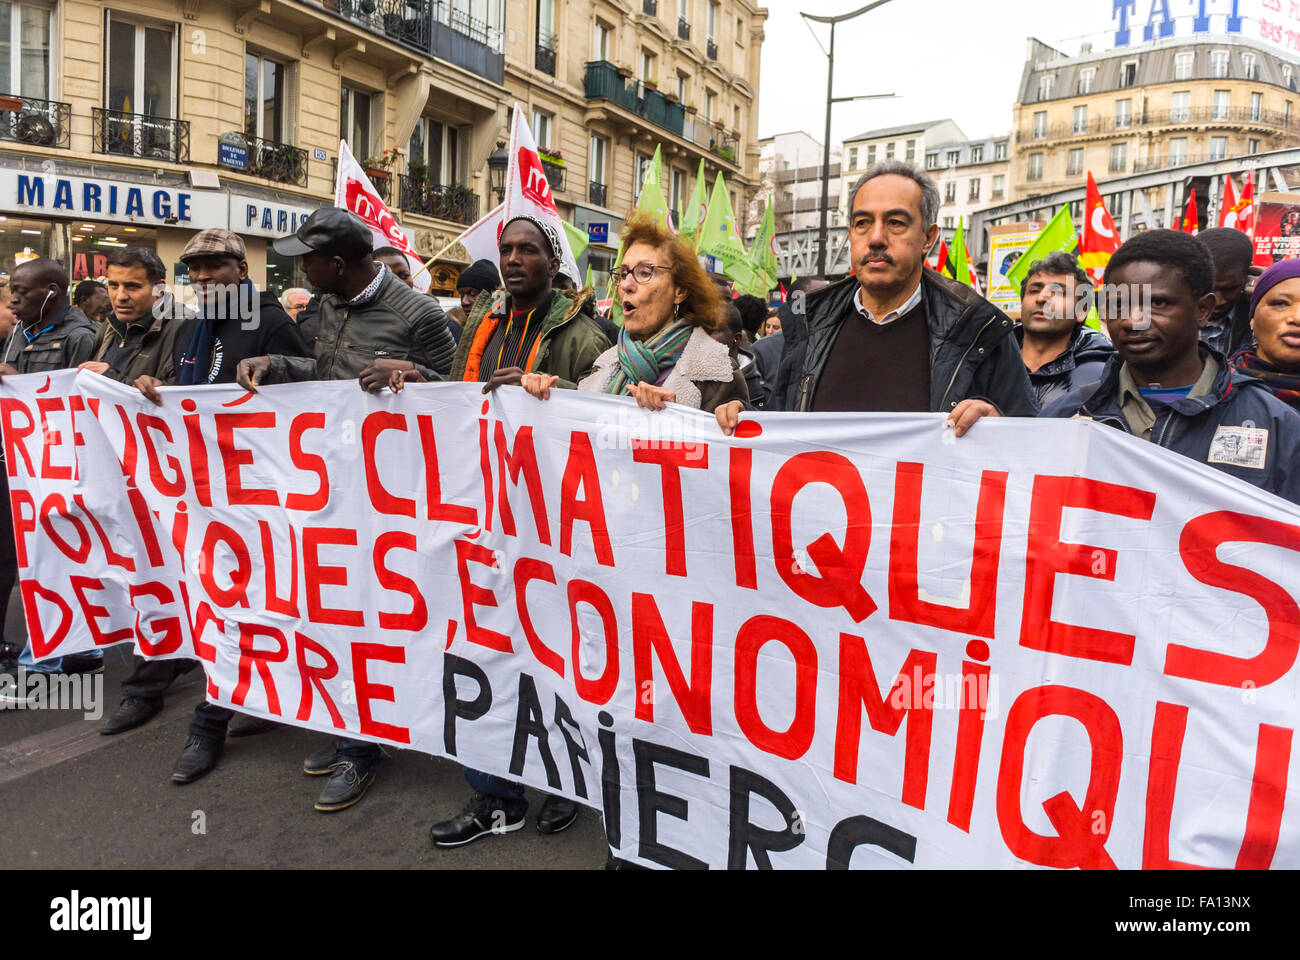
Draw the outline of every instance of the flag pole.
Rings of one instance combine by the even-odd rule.
[[[449,250],[460,241],[460,236],[458,235],[430,258],[421,265],[412,275],[412,280],[422,272],[427,270],[432,263],[439,259]]]

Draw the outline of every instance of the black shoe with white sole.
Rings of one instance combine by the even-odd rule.
[[[484,836],[512,832],[523,827],[525,820],[523,813],[511,818],[500,799],[483,793],[475,793],[462,812],[455,817],[435,824],[431,827],[430,835],[433,845],[441,847],[455,847],[469,843]]]

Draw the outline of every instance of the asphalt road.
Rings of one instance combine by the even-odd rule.
[[[326,779],[302,774],[302,759],[328,741],[324,734],[288,727],[253,737],[229,738],[219,768],[193,784],[175,785],[169,775],[186,739],[190,715],[200,696],[202,675],[197,669],[179,679],[169,691],[164,711],[141,728],[108,738],[97,733],[102,722],[68,710],[0,710],[0,830],[8,868],[142,869],[286,868],[601,869],[607,850],[599,814],[583,807],[575,824],[560,835],[544,836],[535,831],[534,818],[543,797],[529,790],[530,810],[526,828],[503,836],[486,837],[457,850],[436,850],[427,837],[431,823],[457,813],[471,792],[458,764],[391,748],[366,796],[354,807],[332,814],[317,813],[312,806]],[[119,702],[119,684],[129,669],[129,648],[120,646],[107,649],[102,708],[108,716]]]

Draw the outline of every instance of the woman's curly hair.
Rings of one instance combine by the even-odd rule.
[[[645,215],[638,215],[627,221],[620,236],[623,251],[638,243],[652,246],[666,255],[672,281],[677,287],[686,291],[686,298],[682,304],[682,318],[710,333],[723,324],[723,301],[717,288],[699,262],[698,257],[689,245],[655,219]]]

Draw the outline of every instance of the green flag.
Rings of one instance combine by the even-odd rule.
[[[720,172],[715,180],[706,217],[701,227],[697,247],[698,252],[713,259],[713,272],[725,274],[746,290],[753,283],[753,270],[749,262],[749,258],[736,228],[735,218],[726,189],[723,176]]]
[[[671,221],[668,203],[664,196],[660,183],[648,175],[642,188],[635,212],[638,216],[648,216],[671,231]]]
[[[662,162],[661,145],[657,143],[652,160],[648,168],[645,180],[645,185],[653,182],[658,184],[662,187],[663,182],[662,171]]]
[[[968,286],[971,286],[971,275],[970,266],[964,239],[964,218],[959,218],[954,237],[951,256],[954,267],[954,279]]]
[[[584,288],[593,288],[594,286],[593,270],[589,262],[586,269],[585,283],[584,281]]]
[[[586,250],[589,244],[589,238],[587,232],[563,220],[562,223],[575,259],[580,258]]]
[[[1030,246],[1005,275],[1007,283],[1017,290],[1033,263],[1056,251],[1073,251],[1079,240],[1074,228],[1069,205],[1065,204],[1056,214]]]
[[[749,292],[756,296],[766,299],[772,290],[776,288],[779,282],[779,267],[775,246],[775,232],[774,207],[769,196],[763,220],[751,245],[750,258],[754,276]]]
[[[701,158],[695,183],[690,198],[682,212],[679,225],[681,237],[698,250],[698,235],[707,213],[707,199],[704,160]]]

